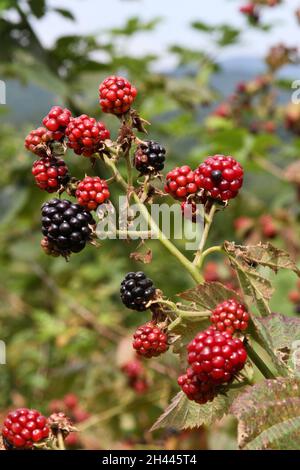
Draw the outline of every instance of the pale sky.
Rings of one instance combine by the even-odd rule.
[[[160,64],[167,67],[172,64],[167,53],[168,46],[175,43],[192,47],[203,45],[211,51],[211,45],[208,39],[189,28],[189,23],[197,20],[206,21],[212,24],[226,22],[241,27],[247,23],[238,10],[240,5],[247,3],[247,0],[108,0],[50,0],[51,5],[72,10],[77,20],[76,24],[50,13],[44,20],[35,22],[35,27],[45,43],[51,44],[55,38],[62,34],[93,33],[112,27],[122,26],[127,18],[138,15],[142,20],[149,20],[155,17],[162,17],[162,22],[157,27],[156,32],[138,34],[126,44],[127,49],[134,54],[155,53],[161,57]],[[242,44],[227,48],[222,51],[222,58],[245,56],[262,57],[270,45],[276,44],[281,41],[291,45],[299,45],[300,30],[293,12],[300,7],[300,0],[285,0],[284,5],[273,8],[265,8],[263,16],[265,22],[275,21],[276,26],[272,32],[265,34],[255,29],[249,30],[244,34]]]

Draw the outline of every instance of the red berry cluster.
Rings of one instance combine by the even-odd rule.
[[[46,191],[50,193],[57,191],[67,183],[69,179],[68,168],[63,159],[58,158],[50,157],[46,157],[41,159],[34,162],[32,169],[32,173],[35,178],[36,183],[39,188]]]
[[[118,115],[123,114],[129,110],[137,94],[137,91],[135,87],[133,87],[129,81],[122,77],[116,76],[111,76],[107,78],[100,84],[99,89],[100,106],[101,106],[103,112],[110,113]]]
[[[215,325],[216,329],[220,331],[225,331],[232,334],[236,331],[240,330],[241,331],[247,329],[250,317],[247,311],[245,306],[234,299],[229,299],[219,304],[213,311],[210,319],[213,325]]]
[[[32,410],[25,408],[21,408],[9,413],[5,419],[2,434],[4,444],[7,449],[28,449],[33,448],[34,444],[39,443],[47,438],[50,432],[47,419],[36,410]]]
[[[166,175],[165,192],[169,193],[174,198],[182,201],[181,208],[184,216],[194,222],[197,220],[197,204],[206,204],[209,197],[213,200],[226,201],[236,197],[243,183],[243,167],[235,160],[230,156],[216,155],[212,157],[208,157],[194,172],[189,166],[176,167]]]
[[[181,167],[177,167],[168,173],[166,177],[165,191],[176,199],[182,200],[186,198],[191,194],[195,194],[198,190],[198,186],[195,180],[197,175],[195,173],[189,166],[185,165]]]
[[[26,136],[24,144],[26,149],[37,155],[42,156],[46,155],[46,144],[53,140],[53,133],[49,131],[43,127],[40,127],[34,130],[33,130]]]
[[[97,176],[93,177],[86,176],[83,180],[79,182],[75,193],[77,200],[80,205],[85,207],[89,210],[95,210],[98,206],[106,201],[110,196],[110,194],[106,180],[104,180]]]
[[[143,394],[148,390],[149,386],[148,379],[147,381],[145,370],[141,362],[138,358],[132,360],[128,362],[122,366],[122,372],[127,376],[128,382],[129,387],[133,389],[137,394]]]
[[[199,333],[189,344],[187,348],[188,352],[188,359],[191,369],[187,371],[186,375],[179,377],[178,382],[184,392],[191,399],[200,403],[204,403],[212,400],[215,394],[219,392],[224,384],[229,384],[234,379],[236,374],[244,367],[247,357],[247,353],[243,343],[240,339],[232,337],[231,333],[218,331],[215,327],[210,327],[204,331]]]
[[[148,358],[155,357],[167,351],[168,347],[168,337],[166,333],[157,325],[153,322],[148,322],[137,329],[134,335],[133,347],[136,351],[138,355]]]
[[[110,138],[110,133],[109,131],[102,122],[97,122],[95,118],[90,117],[83,113],[82,115],[71,120],[65,131],[67,138],[67,145],[74,150],[76,154],[88,157],[92,156],[96,152],[98,151],[100,146],[103,141]]]
[[[239,163],[230,156],[217,155],[207,158],[198,168],[195,172],[197,176],[196,181],[199,188],[203,188],[210,197],[214,199],[218,199],[222,201],[226,201],[236,197],[243,183],[243,169]]]
[[[65,130],[69,123],[71,119],[71,111],[66,108],[63,109],[59,106],[54,106],[44,118],[42,122],[47,129],[52,132],[53,140],[61,140],[64,136]]]

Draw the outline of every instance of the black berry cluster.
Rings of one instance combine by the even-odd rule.
[[[158,143],[154,141],[147,141],[139,145],[134,158],[134,164],[137,170],[143,175],[151,174],[160,172],[164,167],[166,152],[165,148]]]
[[[120,293],[123,304],[128,308],[139,311],[144,311],[147,309],[146,306],[149,301],[154,298],[156,290],[151,279],[147,278],[145,274],[141,272],[129,272],[125,277],[121,284]]]
[[[42,233],[51,243],[54,248],[62,255],[67,255],[71,252],[77,253],[81,251],[89,240],[92,233],[91,226],[96,223],[90,213],[81,206],[68,200],[62,200],[55,198],[43,204],[42,209]]]

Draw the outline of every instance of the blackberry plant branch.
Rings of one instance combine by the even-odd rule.
[[[199,271],[196,266],[185,257],[181,252],[162,232],[157,224],[151,216],[147,208],[141,201],[138,195],[133,191],[133,197],[149,227],[152,232],[155,233],[158,239],[165,247],[184,267],[189,273],[196,283],[200,283],[203,282],[203,277]],[[128,185],[118,170],[114,162],[105,155],[103,158],[105,164],[110,167],[114,174],[117,182],[127,191],[130,189]]]
[[[212,204],[212,205],[209,212],[205,217],[205,224],[204,229],[199,245],[198,249],[194,258],[193,264],[197,267],[201,267],[204,258],[203,257],[203,252],[210,230],[214,217],[217,208],[216,204]]]

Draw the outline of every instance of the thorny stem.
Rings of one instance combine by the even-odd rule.
[[[265,363],[256,352],[250,344],[247,345],[247,350],[249,357],[264,377],[270,379],[274,379],[275,377],[271,370],[268,367]]]
[[[151,216],[146,207],[141,201],[137,194],[133,192],[133,197],[139,208],[141,213],[146,221],[151,231],[155,233],[158,239],[168,250],[184,267],[189,273],[196,283],[200,283],[203,282],[203,278],[196,266],[193,265],[180,251],[162,232],[159,227]],[[116,167],[113,161],[106,156],[103,157],[103,158],[106,165],[111,168],[115,176],[117,182],[127,191],[129,189],[128,185]]]
[[[205,224],[203,233],[200,241],[199,246],[194,259],[193,263],[196,267],[200,267],[202,263],[204,258],[203,256],[203,252],[209,233],[213,220],[217,208],[216,204],[213,204],[208,214],[206,215],[205,220]]]

